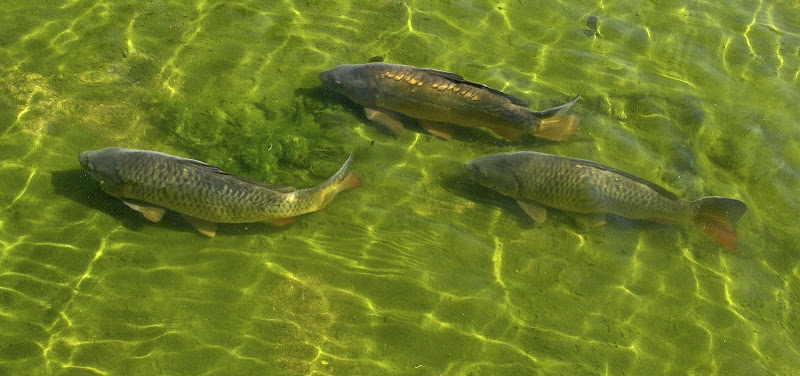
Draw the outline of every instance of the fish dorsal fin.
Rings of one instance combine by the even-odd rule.
[[[288,193],[298,190],[294,187],[290,186],[282,186],[259,181],[225,172],[215,166],[197,160],[185,158],[176,157],[180,163],[198,169],[204,170],[208,173],[223,175],[238,180],[242,182],[259,186],[274,190],[283,193]]]
[[[575,159],[578,163],[602,170],[617,174],[634,181],[643,184],[669,199],[675,200],[679,200],[679,197],[666,189],[654,183],[630,174],[626,172],[609,167],[592,161],[581,159]]]
[[[218,167],[197,160],[179,157],[173,157],[179,162],[177,163],[182,164],[198,169],[202,169],[208,172],[212,173],[216,173],[227,174],[219,169]]]
[[[433,69],[425,68],[424,71],[428,73],[451,81],[457,83],[472,86],[490,91],[507,99],[514,104],[521,106],[528,107],[529,103],[523,100],[487,86],[482,84],[466,80],[461,76],[454,73]]]

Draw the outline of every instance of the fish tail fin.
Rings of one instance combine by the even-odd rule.
[[[538,120],[538,125],[532,128],[531,134],[536,137],[554,141],[560,141],[577,132],[578,128],[579,120],[577,116],[567,114],[572,105],[581,97],[578,94],[574,99],[569,102],[559,106],[542,111],[534,112]]]
[[[361,186],[362,181],[358,175],[352,172],[347,172],[352,162],[352,153],[339,170],[324,182],[311,190],[315,191],[320,195],[321,203],[319,208],[321,208],[331,201],[339,192]]]
[[[352,153],[339,170],[333,175],[318,187],[337,186],[338,191],[360,187],[362,182],[359,176],[352,172],[348,172],[350,165],[352,162]]]
[[[741,216],[746,212],[747,208],[745,204],[741,201],[734,199],[723,197],[709,196],[695,201],[698,205],[698,209],[692,219],[705,232],[716,242],[729,250],[735,250],[738,246],[738,238],[733,229],[732,224],[738,221]]]
[[[362,181],[360,177],[356,174],[353,172],[348,172],[342,184],[345,189],[351,189],[360,187],[362,185]]]

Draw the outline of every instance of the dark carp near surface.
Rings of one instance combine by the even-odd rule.
[[[718,243],[728,249],[737,249],[738,239],[731,226],[746,212],[746,205],[738,200],[722,197],[704,197],[694,201],[684,201],[657,185],[629,174],[591,161],[533,152],[518,152],[493,154],[475,159],[465,164],[469,176],[478,183],[515,199],[527,214],[540,224],[546,217],[545,206],[588,217],[594,226],[604,224],[604,214],[609,213],[628,218],[648,220],[664,223],[691,220],[696,223]]]
[[[210,237],[215,235],[216,223],[242,223],[263,222],[280,226],[294,222],[295,216],[315,211],[324,207],[341,191],[360,186],[361,182],[357,175],[347,171],[352,160],[352,155],[335,174],[315,188],[305,189],[263,183],[223,172],[218,168],[199,161],[174,156],[158,152],[117,147],[112,147],[99,150],[83,152],[79,158],[81,165],[98,181],[105,192],[120,199],[131,208],[140,212],[148,219],[154,222],[160,221],[167,209],[181,213],[200,233]]]
[[[576,116],[567,114],[568,109],[577,101],[578,96],[566,104],[542,111],[531,111],[525,101],[478,83],[471,82],[456,74],[439,70],[384,63],[369,63],[356,65],[341,65],[320,74],[320,79],[330,88],[345,95],[364,107],[367,118],[380,124],[395,135],[401,134],[404,128],[402,115],[417,119],[422,127],[431,134],[447,139],[451,137],[452,125],[489,129],[506,139],[517,142],[521,141],[521,136],[526,134],[550,140],[559,141],[576,132],[579,120]]]

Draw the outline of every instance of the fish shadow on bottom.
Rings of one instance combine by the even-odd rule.
[[[177,212],[167,211],[162,220],[156,223],[148,221],[139,213],[131,209],[120,200],[104,192],[97,183],[88,173],[81,169],[62,170],[51,173],[51,183],[55,193],[89,208],[106,214],[121,222],[126,229],[138,231],[146,227],[154,227],[196,235],[196,231]],[[219,224],[219,228],[224,230],[217,236],[260,234],[267,235],[271,233],[278,232],[297,225],[288,226],[282,228],[260,223],[247,223],[245,224]]]

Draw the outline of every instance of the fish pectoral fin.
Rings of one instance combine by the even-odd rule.
[[[517,200],[517,202],[523,210],[527,214],[537,223],[542,223],[545,221],[547,214],[547,210],[543,207],[537,204],[527,201]]]
[[[163,217],[166,211],[164,208],[156,206],[149,205],[144,203],[126,200],[122,199],[123,203],[132,209],[137,211],[141,213],[145,218],[153,222],[159,222]]]
[[[216,232],[216,223],[210,222],[184,214],[181,215],[199,232],[204,235],[208,237],[214,237]]]
[[[371,121],[378,123],[387,129],[393,136],[399,136],[403,133],[404,127],[402,121],[403,115],[393,111],[377,108],[365,107],[364,109],[366,117]]]
[[[448,139],[448,140],[452,138],[452,125],[447,123],[440,122],[428,120],[418,119],[419,125],[429,133],[443,139]]]
[[[283,218],[275,218],[263,221],[265,223],[280,227],[291,224],[295,222],[295,217],[287,217]]]

